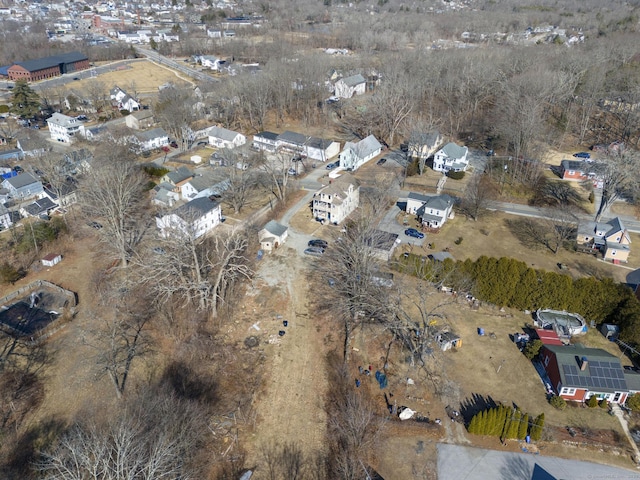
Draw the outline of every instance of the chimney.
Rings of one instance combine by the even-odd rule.
[[[588,360],[586,356],[581,357],[580,368],[581,371],[585,371],[588,365]]]

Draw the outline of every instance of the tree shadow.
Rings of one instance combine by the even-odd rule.
[[[530,218],[518,218],[516,219],[509,219],[505,220],[505,223],[511,233],[523,246],[527,248],[540,250],[546,247],[542,239],[541,224]]]
[[[159,384],[174,393],[180,398],[188,400],[193,400],[212,405],[216,403],[219,399],[218,385],[216,381],[197,372],[190,366],[182,361],[175,361],[168,365],[163,374]]]
[[[10,445],[10,447],[1,460],[0,469],[0,477],[5,478],[25,479],[34,478],[33,466],[39,460],[39,452],[47,449],[67,428],[65,423],[60,419],[53,417],[34,426],[11,441],[5,437],[6,445]]]
[[[531,463],[527,461],[523,455],[511,455],[500,469],[501,476],[501,480],[556,480],[556,477],[550,474],[542,467],[536,463],[532,468]]]
[[[460,405],[460,413],[464,419],[466,424],[470,422],[473,416],[484,410],[497,407],[497,402],[490,397],[474,393],[471,397],[463,400]]]

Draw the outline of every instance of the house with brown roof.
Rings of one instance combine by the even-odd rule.
[[[314,219],[330,222],[334,224],[339,224],[359,206],[359,193],[360,187],[359,183],[352,175],[345,173],[327,185],[316,192],[313,197],[312,211]]]

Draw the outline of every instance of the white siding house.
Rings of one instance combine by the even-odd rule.
[[[226,148],[231,149],[246,144],[246,138],[243,134],[220,127],[213,127],[209,129],[209,136],[208,138],[209,144],[218,148]]]
[[[47,119],[47,122],[51,138],[54,140],[69,143],[72,141],[74,136],[80,132],[82,125],[76,118],[61,114],[56,112],[51,117]]]
[[[350,98],[356,95],[363,95],[366,91],[366,79],[360,74],[355,75],[338,80],[335,84],[334,96],[341,98]]]
[[[346,170],[356,170],[365,163],[380,154],[382,150],[382,146],[374,136],[371,135],[356,143],[347,142],[339,155],[340,167]]]
[[[152,150],[164,146],[169,145],[169,135],[161,128],[155,128],[147,131],[137,132],[134,134],[135,142],[144,150]]]
[[[427,196],[412,192],[408,195],[406,211],[411,214],[416,215],[424,226],[433,229],[440,229],[448,219],[453,217],[453,208],[454,202],[453,198],[446,194],[433,196]]]
[[[328,185],[320,189],[314,194],[312,208],[314,219],[323,220],[336,224],[340,223],[352,212],[359,206],[359,183],[352,175],[345,173]]]
[[[467,169],[469,162],[467,158],[468,152],[468,148],[465,146],[459,146],[451,142],[435,153],[433,163],[433,170],[442,172],[455,171],[464,171]]]
[[[191,236],[197,238],[207,233],[221,223],[222,216],[221,211],[221,207],[219,203],[207,197],[201,197],[193,200],[179,207],[172,212],[165,215],[156,217],[156,224],[159,230],[161,236],[166,237],[174,234]]]

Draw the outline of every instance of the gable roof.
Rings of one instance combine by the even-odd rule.
[[[408,199],[411,199],[416,200],[421,202],[425,202],[431,198],[430,196],[423,194],[422,194],[415,192],[410,192],[408,195]]]
[[[41,183],[29,173],[26,172],[16,176],[6,179],[7,182],[16,189],[17,189],[36,183]]]
[[[364,158],[370,155],[379,150],[381,150],[382,146],[379,142],[374,135],[370,135],[356,143],[350,142],[345,143],[344,151],[350,149],[360,158]]]
[[[56,112],[45,121],[65,128],[71,126],[79,124],[76,118],[72,117]]]
[[[341,79],[341,81],[350,87],[355,87],[355,86],[366,82],[365,78],[360,74],[357,74]]]
[[[348,189],[351,184],[355,189],[359,188],[360,184],[354,176],[345,172],[336,179],[316,192],[315,195],[320,194],[329,195],[333,196],[332,203],[338,205],[348,196]]]
[[[285,141],[297,145],[305,145],[309,137],[299,133],[290,131],[286,131],[279,135],[278,136],[278,140]]]
[[[585,172],[585,168],[588,164],[588,162],[576,160],[563,159],[560,164],[563,169],[566,170]]]
[[[194,176],[192,172],[186,167],[178,167],[177,169],[169,172],[165,175],[173,184],[177,185],[177,184]]]
[[[150,130],[138,132],[134,135],[140,140],[143,141],[147,141],[168,136],[164,129],[160,128],[155,128]]]
[[[561,346],[553,345],[545,345],[544,347],[556,356],[558,370],[563,387],[587,389],[591,391],[607,393],[612,393],[616,391],[627,391],[627,386],[622,366],[618,358],[604,350],[596,348],[589,348],[576,345]],[[586,368],[581,371],[581,365],[586,360]]]
[[[264,131],[254,135],[254,139],[257,138],[261,138],[269,140],[274,141],[274,142],[278,140],[278,134],[268,131]]]
[[[459,159],[464,157],[467,153],[468,149],[464,146],[460,146],[452,142],[450,142],[444,146],[441,150],[447,157],[454,159]]]
[[[62,54],[31,60],[21,62],[17,62],[13,65],[17,65],[31,72],[53,67],[57,67],[62,64],[71,63],[88,60],[88,57],[77,51]]]
[[[369,238],[365,239],[365,243],[369,246],[373,248],[385,251],[390,251],[396,246],[399,235],[394,233],[387,232],[379,230],[374,230]]]
[[[275,236],[279,237],[283,235],[288,229],[289,228],[273,220],[271,220],[262,228],[268,232]]]
[[[209,135],[227,141],[232,142],[240,134],[238,133],[222,127],[214,126],[209,129]]]
[[[187,203],[177,208],[174,212],[175,214],[184,219],[194,214],[202,216],[219,207],[219,202],[212,200],[208,197],[201,197],[190,201]]]
[[[50,210],[58,206],[58,205],[51,200],[47,195],[41,199],[39,199],[28,205],[23,208],[32,216],[37,216],[41,214],[46,213]]]

